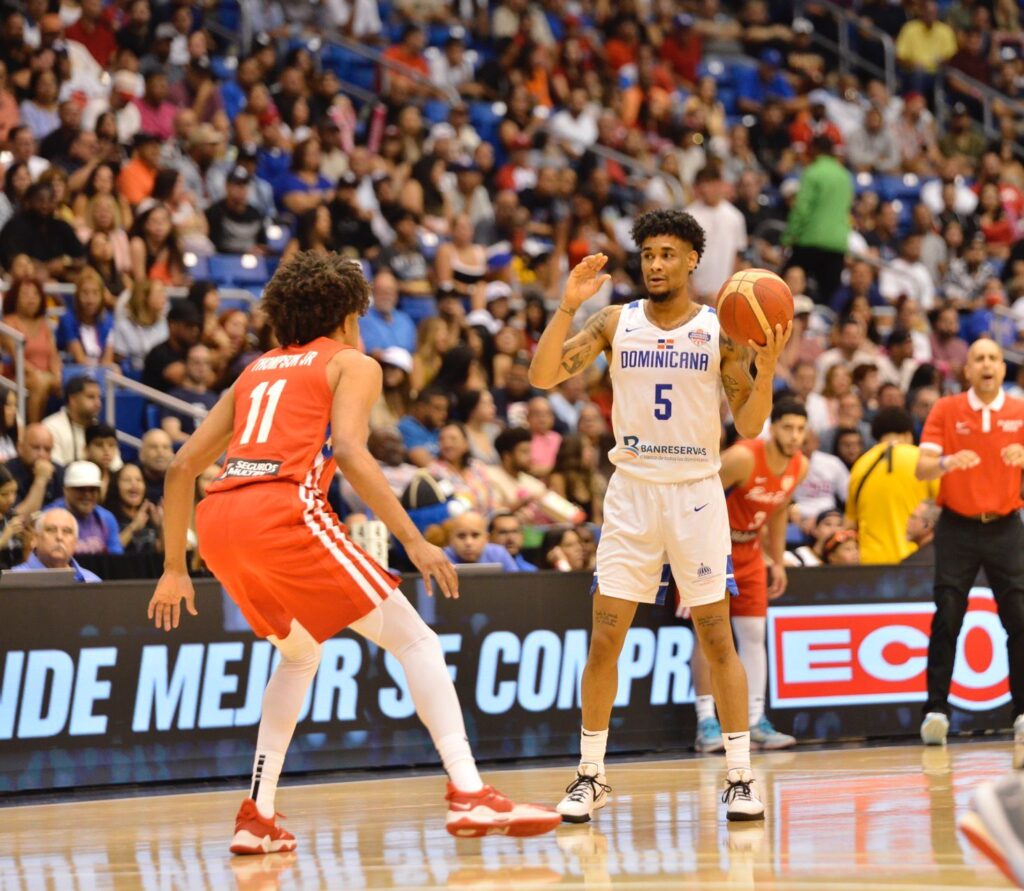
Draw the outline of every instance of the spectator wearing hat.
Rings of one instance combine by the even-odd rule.
[[[141,131],[134,138],[131,159],[122,167],[117,179],[118,190],[134,208],[152,194],[156,179],[161,149],[160,139],[152,135]]]
[[[141,122],[141,131],[164,141],[171,139],[174,132],[174,120],[178,110],[172,102],[168,101],[169,87],[166,71],[161,68],[156,68],[146,73],[143,97],[133,100],[139,111]]]
[[[400,347],[386,347],[376,357],[382,368],[383,378],[381,395],[370,411],[370,428],[379,429],[387,427],[396,429],[401,419],[407,415],[412,401],[411,375],[413,367],[413,357],[408,351]]]
[[[103,14],[103,0],[82,0],[80,6],[81,14],[77,22],[68,27],[65,33],[66,39],[83,44],[102,69],[106,68],[117,47],[116,37],[110,23]]]
[[[162,70],[168,74],[168,83],[179,78],[180,72],[179,66],[171,61],[172,47],[177,36],[177,30],[171,22],[160,22],[154,31],[152,40],[147,52],[140,58],[139,67],[140,71],[144,76],[154,71]]]
[[[266,233],[262,215],[249,201],[250,188],[252,179],[247,169],[241,165],[236,165],[227,178],[225,197],[211,205],[206,212],[210,239],[219,254],[241,254],[261,251],[266,243]]]
[[[219,131],[209,123],[198,124],[188,139],[188,152],[178,162],[176,166],[182,176],[185,190],[195,196],[204,208],[211,202],[207,179],[223,143],[223,138]]]
[[[697,83],[697,71],[702,55],[702,39],[700,31],[695,27],[696,21],[692,15],[685,13],[674,15],[672,22],[672,30],[665,34],[658,49],[659,58],[672,70],[682,87],[693,90]]]
[[[238,167],[243,168],[249,175],[248,203],[255,207],[263,220],[271,219],[277,214],[273,187],[270,182],[257,174],[259,157],[257,145],[250,143],[245,143],[237,147],[233,160],[229,158],[216,163],[211,167],[206,176],[207,189],[211,202],[216,202],[226,197],[228,176]]]
[[[86,444],[86,429],[96,423],[101,407],[101,392],[99,384],[92,378],[84,375],[78,375],[69,379],[65,386],[66,405],[59,411],[43,419],[42,423],[50,432],[53,438],[52,459],[65,466],[85,458]]]
[[[359,328],[365,352],[371,355],[378,355],[388,347],[398,347],[411,354],[416,348],[416,327],[409,316],[397,308],[399,292],[397,279],[388,269],[382,269],[373,277],[372,294],[372,303],[368,311],[359,321]]]
[[[114,427],[104,423],[95,423],[85,430],[85,447],[84,458],[100,468],[102,480],[101,485],[101,501],[106,499],[112,474],[118,471],[123,466],[123,462],[117,440],[117,432]]]
[[[373,214],[360,204],[357,191],[359,184],[359,177],[349,169],[338,178],[334,199],[329,206],[331,217],[334,242],[345,249],[354,252],[356,256],[369,260],[375,260],[380,251],[380,243],[372,225]]]
[[[64,473],[64,496],[44,509],[62,508],[68,510],[78,523],[78,540],[74,550],[74,554],[123,554],[123,547],[120,540],[117,520],[110,511],[99,505],[102,476],[99,468],[91,462],[82,460],[69,464]]]
[[[43,183],[33,183],[26,191],[22,209],[15,213],[0,232],[0,261],[6,269],[10,269],[13,258],[18,255],[25,254],[45,267],[45,277],[63,278],[70,274],[84,262],[85,249],[70,224],[54,217],[55,205],[53,186]]]
[[[828,305],[839,286],[850,233],[850,215],[853,199],[853,183],[850,173],[835,157],[831,140],[823,136],[812,138],[810,149],[811,162],[801,177],[800,185],[782,242],[794,248],[788,266],[801,266],[817,283],[816,302]]]
[[[822,548],[825,565],[834,566],[851,566],[860,564],[859,537],[856,531],[849,529],[841,529],[831,535]]]
[[[762,50],[757,67],[741,67],[737,69],[736,76],[737,106],[741,112],[748,114],[759,114],[766,102],[772,99],[786,103],[795,96],[795,92],[780,68],[783,61],[782,55],[775,47]]]
[[[436,315],[437,307],[433,294],[434,290],[431,280],[431,266],[420,247],[418,239],[419,217],[413,211],[402,209],[395,213],[390,222],[395,232],[395,241],[380,254],[380,265],[390,270],[398,282],[401,309],[417,324],[424,319]]]
[[[14,567],[12,571],[21,572],[55,569],[72,569],[75,573],[75,581],[85,583],[94,583],[102,581],[99,576],[80,566],[72,557],[77,551],[79,543],[77,521],[69,511],[61,508],[52,508],[43,513],[35,523],[35,543],[31,553],[26,561]]]
[[[786,552],[784,556],[784,562],[787,567],[810,566],[821,566],[824,562],[824,545],[833,534],[842,528],[843,522],[843,515],[841,511],[835,508],[829,508],[820,512],[809,525],[808,530],[811,544],[801,544]]]
[[[131,145],[141,128],[141,115],[133,100],[140,94],[139,76],[135,73],[127,70],[117,70],[112,76],[110,92],[108,96],[97,97],[90,100],[83,111],[82,126],[87,131],[94,132],[99,118],[104,114],[110,112],[114,117],[117,128],[117,142],[121,145]]]
[[[168,395],[191,405],[209,412],[218,401],[219,395],[210,389],[209,385],[213,372],[210,350],[206,345],[197,342],[187,348],[184,365],[184,377],[180,385],[175,386],[168,390]],[[197,418],[162,407],[160,423],[174,443],[183,443],[194,433],[199,423]]]
[[[881,409],[872,421],[871,432],[877,443],[855,462],[850,473],[849,494],[846,504],[846,518],[849,525],[859,532],[861,562],[867,564],[889,564],[901,562],[913,552],[913,546],[906,536],[907,521],[919,503],[927,499],[934,499],[938,492],[937,482],[917,480],[915,472],[920,451],[914,443],[913,419],[904,408]]]
[[[199,341],[202,320],[199,311],[194,304],[186,300],[177,300],[172,303],[167,316],[168,334],[167,340],[153,347],[145,358],[142,376],[142,383],[155,389],[165,392],[184,383],[186,376],[186,360],[189,349]]]

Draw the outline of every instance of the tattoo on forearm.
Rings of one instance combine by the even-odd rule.
[[[561,352],[561,366],[564,371],[571,376],[577,374],[600,352],[603,345],[602,332],[612,307],[607,307],[590,318],[582,330],[563,345]]]
[[[584,368],[591,358],[589,348],[581,348],[573,356],[567,356],[564,352],[561,367],[571,376],[576,374]]]
[[[723,387],[730,402],[738,396],[742,389],[741,384],[730,375],[723,373],[722,380]]]
[[[602,625],[610,627],[615,627],[618,622],[618,617],[613,613],[602,610],[596,610],[594,616],[594,625]]]

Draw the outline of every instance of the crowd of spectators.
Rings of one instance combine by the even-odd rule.
[[[174,450],[196,429],[193,414],[161,405],[136,455],[100,419],[102,373],[115,369],[206,411],[252,358],[275,344],[265,317],[237,288],[261,289],[251,269],[267,274],[297,251],[336,251],[360,258],[372,283],[373,305],[360,325],[364,347],[383,367],[384,393],[373,411],[370,448],[396,493],[423,511],[424,478],[434,482],[431,524],[457,562],[498,562],[510,570],[590,568],[609,468],[611,387],[603,362],[546,395],[530,388],[528,363],[569,269],[589,252],[606,252],[612,281],[580,315],[643,293],[629,224],[637,213],[683,202],[710,234],[692,284],[695,297],[710,302],[724,278],[745,265],[779,269],[795,294],[795,332],[779,366],[777,384],[808,407],[810,471],[791,509],[791,556],[799,563],[858,561],[858,534],[835,524],[848,505],[850,469],[876,444],[875,420],[889,408],[907,412],[911,444],[936,398],[961,388],[967,343],[987,331],[1012,350],[1024,325],[1024,173],[1019,142],[1024,71],[1019,7],[1013,2],[846,2],[861,23],[855,48],[871,62],[882,58],[871,28],[891,34],[899,58],[898,88],[848,71],[814,36],[835,34],[830,15],[792,18],[792,5],[755,0],[502,1],[374,0],[195,5],[179,0],[27,0],[0,13],[0,266],[4,280],[2,352],[10,374],[21,334],[28,394],[24,418],[9,394],[0,413],[0,454],[10,478],[0,477],[0,559],[9,567],[27,555],[40,510],[65,507],[76,522],[77,553],[151,552],[160,547],[162,480]],[[373,103],[341,86],[367,70],[367,62],[330,44],[331,36],[353,38],[384,53],[385,65],[372,65]],[[981,129],[976,81],[996,90],[993,139]],[[359,522],[366,508],[341,480],[333,495],[342,514]],[[224,257],[237,258],[238,281],[213,274]],[[949,116],[933,102],[937,83],[950,97]]]

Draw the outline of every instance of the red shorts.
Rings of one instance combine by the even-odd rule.
[[[196,527],[201,557],[234,600],[258,637],[287,637],[294,618],[321,643],[372,611],[399,583],[348,537],[346,529],[318,490],[310,494],[307,504],[301,500],[299,487],[288,483],[259,483],[207,496],[197,507]]]
[[[735,616],[764,617],[767,615],[768,597],[767,569],[761,548],[753,548],[745,544],[734,544],[732,552],[734,577],[739,592],[738,596],[730,598],[730,615]]]

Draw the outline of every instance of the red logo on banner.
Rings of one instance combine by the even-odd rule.
[[[817,706],[925,701],[926,695],[926,664],[933,605],[924,603],[805,607],[773,607],[769,612],[769,654],[773,665],[771,698],[773,707]],[[975,588],[970,593],[968,610],[959,640],[950,695],[952,705],[972,711],[988,710],[1009,701],[1006,638],[989,588]]]

